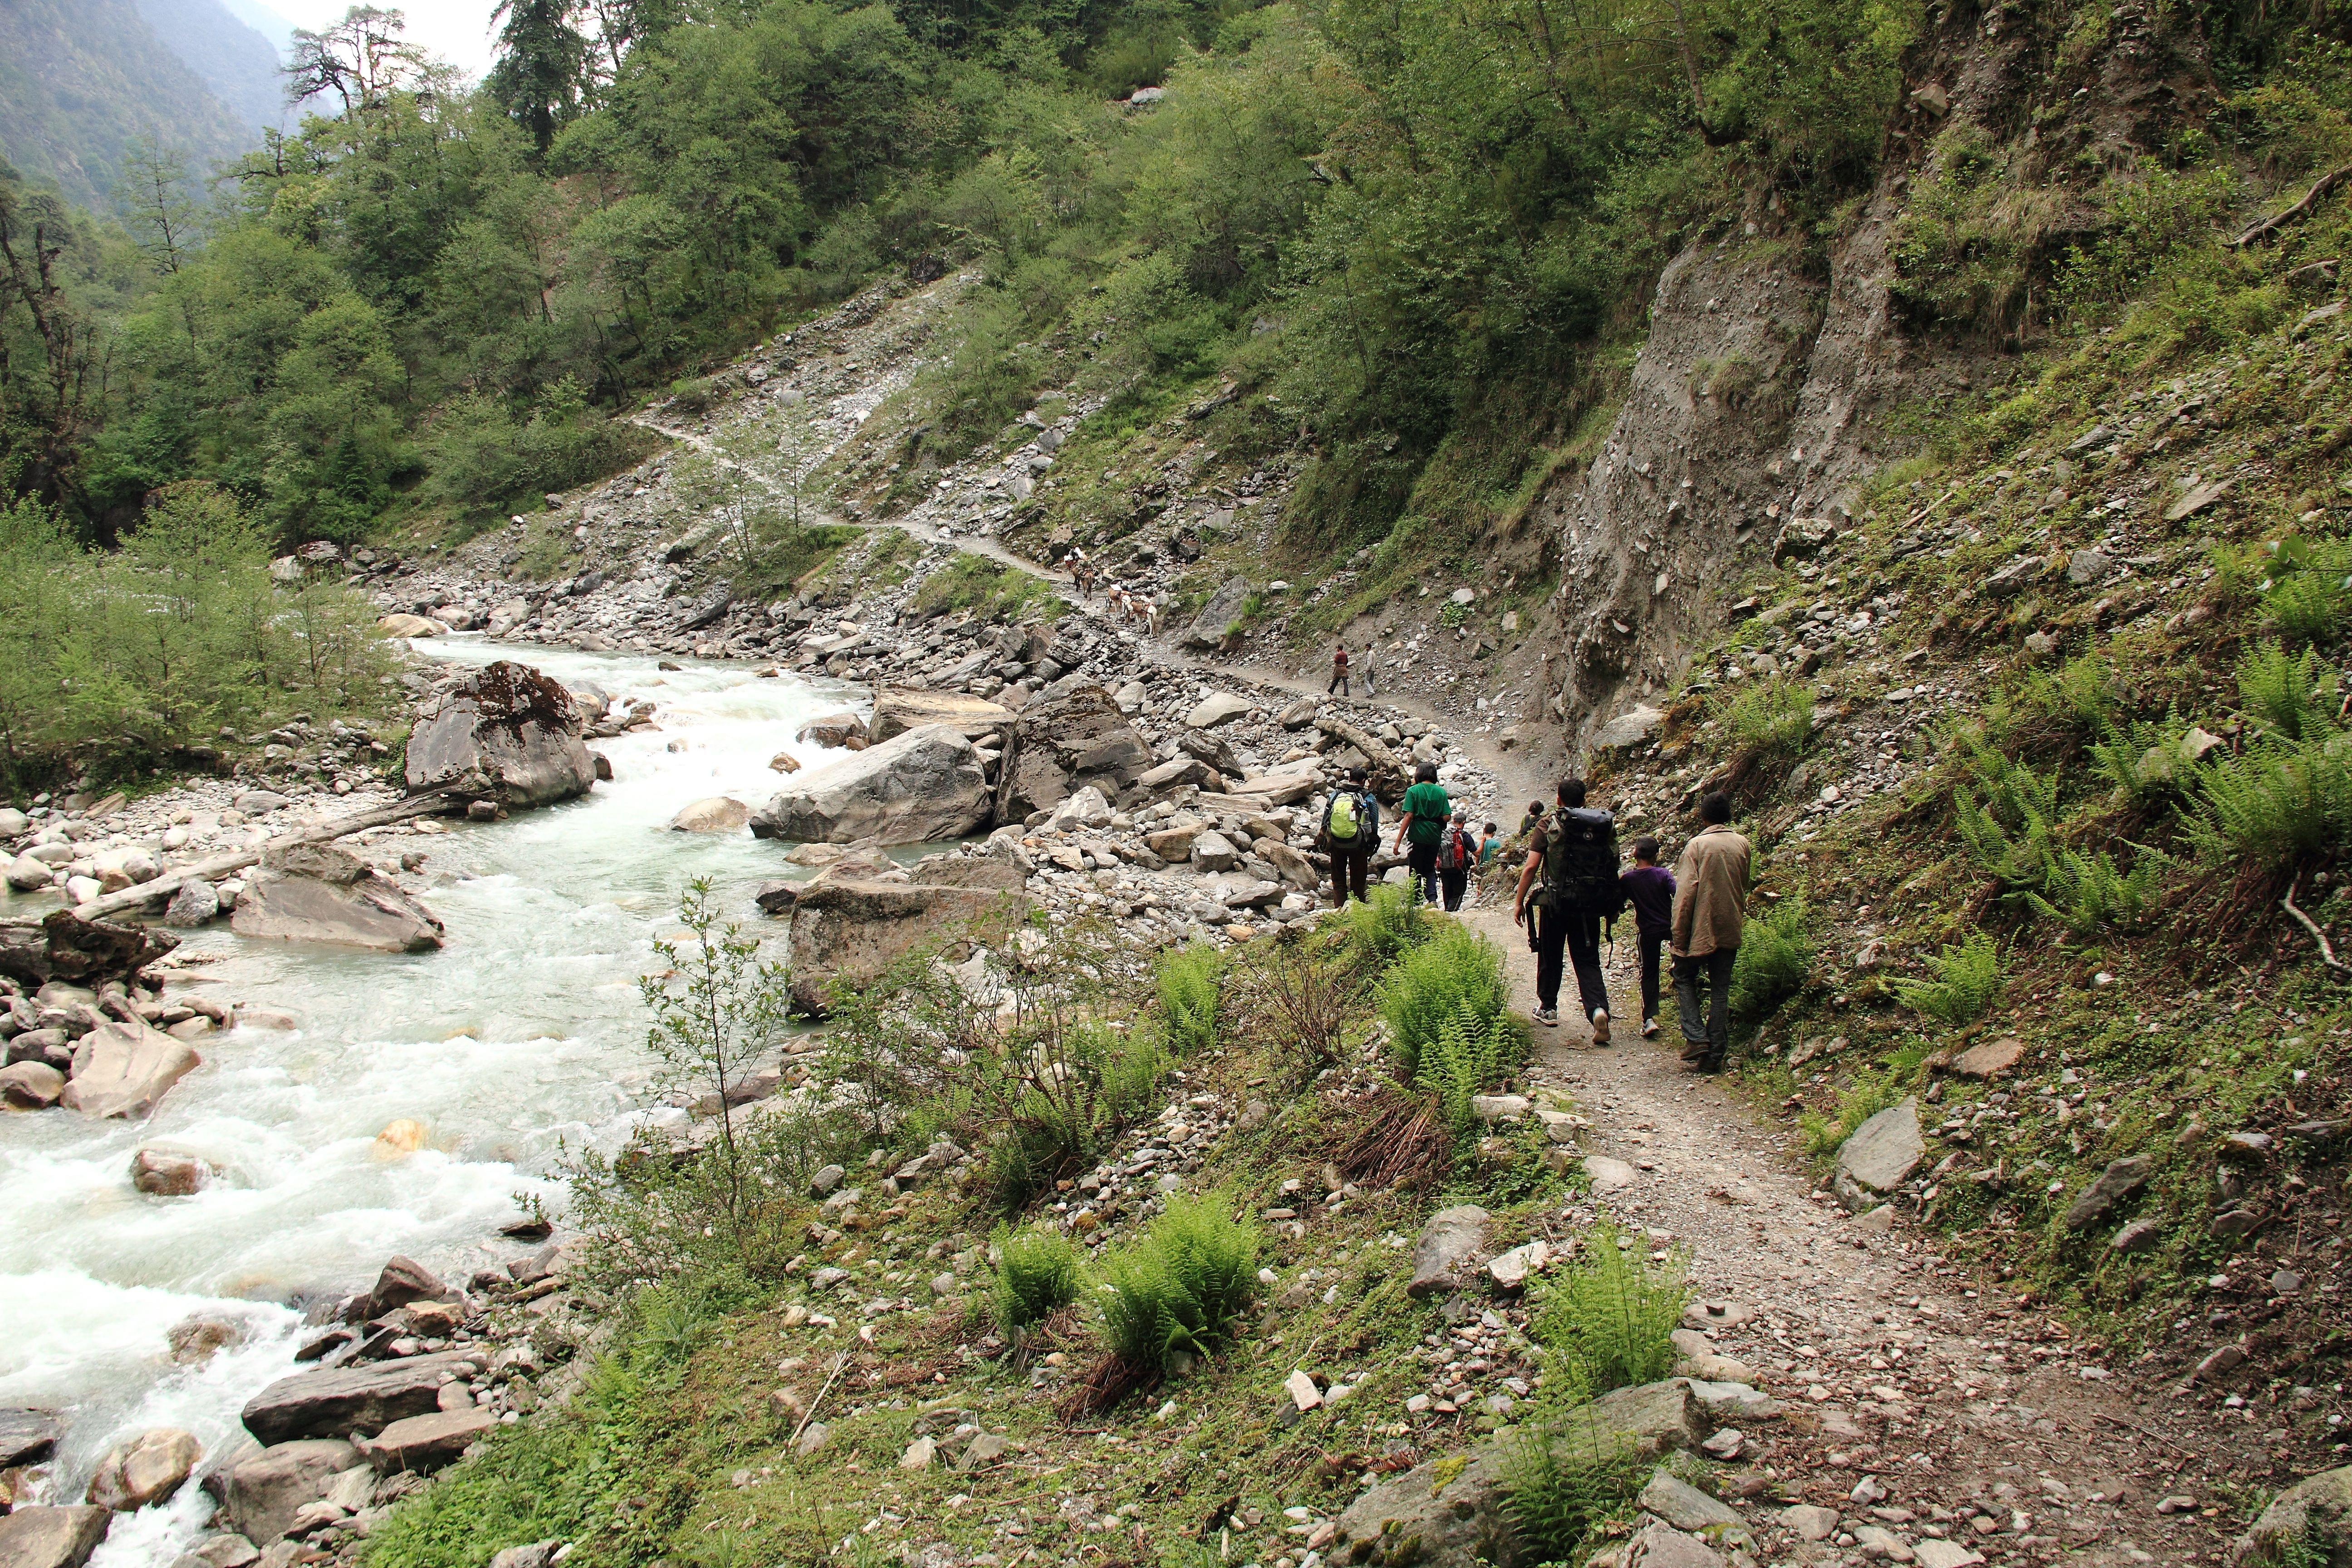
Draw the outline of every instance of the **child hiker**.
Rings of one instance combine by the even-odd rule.
[[[1648,1038],[1657,1034],[1661,947],[1671,936],[1675,882],[1672,873],[1659,865],[1660,845],[1654,837],[1643,836],[1632,845],[1634,865],[1619,878],[1636,919],[1636,932],[1641,962],[1642,1036]]]

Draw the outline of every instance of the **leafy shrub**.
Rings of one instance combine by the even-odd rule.
[[[430,498],[462,510],[498,510],[518,498],[569,489],[633,466],[649,455],[660,442],[653,434],[588,406],[585,390],[568,375],[542,392],[527,418],[519,421],[502,399],[473,393],[453,399],[436,418],[426,452],[430,474],[424,489]]]
[[[1419,904],[1411,889],[1384,884],[1371,889],[1369,899],[1351,901],[1339,917],[1349,947],[1360,962],[1370,967],[1385,967],[1426,940],[1434,922],[1431,914]]]
[[[1745,1025],[1758,1024],[1804,985],[1816,949],[1806,929],[1808,911],[1802,900],[1790,898],[1747,921],[1734,966],[1729,1000],[1732,1016]]]
[[[1017,1234],[1001,1226],[992,1239],[999,1259],[990,1295],[992,1313],[1001,1331],[1010,1341],[1077,1296],[1080,1281],[1076,1251],[1067,1238],[1055,1231],[1035,1229]]]
[[[1935,977],[1929,980],[1898,979],[1889,982],[1889,990],[1902,1005],[1953,1026],[1966,1024],[1983,1015],[1998,995],[2002,984],[1998,949],[1990,934],[1979,931],[1971,933],[1960,947],[1947,946],[1927,963]]]
[[[1811,692],[1801,685],[1777,676],[1749,682],[1737,692],[1727,710],[1724,723],[1736,747],[1755,752],[1794,755],[1811,744],[1815,705]]]
[[[1474,1037],[1482,1037],[1507,1005],[1509,994],[1499,952],[1491,942],[1457,924],[1449,924],[1439,935],[1405,953],[1382,975],[1376,987],[1377,1014],[1388,1024],[1400,1074],[1407,1081],[1418,1077],[1423,1053],[1449,1025],[1464,1019]]]
[[[2266,641],[2249,653],[2241,662],[2235,674],[2244,713],[2278,735],[2294,742],[2319,732],[2332,724],[2338,693],[2338,677],[2333,667],[2324,662],[2315,649],[2306,647],[2300,659],[2290,658],[2280,642]]]
[[[1233,1340],[1232,1320],[1257,1296],[1258,1237],[1254,1226],[1232,1218],[1224,1195],[1213,1194],[1195,1199],[1171,1197],[1165,1212],[1143,1238],[1105,1261],[1100,1289],[1103,1331],[1108,1349],[1126,1365],[1165,1373],[1179,1354],[1206,1358]]]
[[[2219,167],[2174,171],[2153,159],[2146,159],[2134,180],[2111,181],[2105,202],[2110,221],[2090,251],[2073,247],[2059,270],[2058,297],[2073,309],[2133,297],[2146,288],[2151,269],[2188,248],[2210,241],[2214,224],[2230,212],[2233,182],[2226,170]]]
[[[1549,1352],[1553,1381],[1572,1398],[1590,1398],[1614,1389],[1657,1381],[1670,1373],[1677,1355],[1669,1337],[1679,1325],[1689,1288],[1680,1261],[1652,1264],[1642,1254],[1637,1241],[1603,1220],[1587,1233],[1574,1264],[1540,1286],[1530,1317],[1530,1336]]]
[[[1217,1017],[1222,959],[1206,943],[1197,942],[1162,953],[1154,964],[1154,982],[1167,1038],[1180,1058],[1192,1056],[1214,1047],[1217,1037]]]
[[[1482,1014],[1472,1000],[1465,996],[1419,1053],[1417,1085],[1437,1096],[1456,1140],[1471,1135],[1478,1124],[1471,1106],[1472,1098],[1489,1092],[1519,1064],[1525,1043],[1506,1016]]]

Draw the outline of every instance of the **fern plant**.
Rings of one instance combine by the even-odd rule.
[[[2095,771],[2129,803],[2146,805],[2177,792],[2187,768],[2181,748],[2190,728],[2173,707],[2160,721],[2126,721],[2109,726],[2104,738],[2089,745]]]
[[[1164,1373],[1178,1356],[1205,1357],[1232,1342],[1232,1320],[1256,1297],[1258,1238],[1255,1226],[1233,1218],[1223,1194],[1194,1199],[1171,1198],[1166,1211],[1145,1237],[1105,1262],[1099,1289],[1103,1333],[1108,1348],[1128,1365]]]
[[[1055,1232],[1036,1229],[1016,1234],[1001,1226],[992,1240],[999,1259],[990,1293],[992,1315],[1008,1342],[1015,1341],[1034,1325],[1076,1298],[1081,1281],[1076,1249],[1067,1238]]]
[[[1457,1140],[1470,1135],[1478,1124],[1470,1101],[1497,1085],[1518,1063],[1523,1043],[1507,1019],[1497,1014],[1484,1013],[1466,996],[1458,1003],[1456,1010],[1419,1053],[1417,1084],[1438,1097],[1447,1121]]]
[[[2309,739],[2294,742],[2265,738],[2237,757],[2220,753],[2196,769],[2197,799],[2187,826],[2189,840],[2210,859],[2250,858],[2274,865],[2291,864],[2339,844],[2352,833],[2352,772],[2344,751],[2351,738],[2325,728]]]
[[[1554,1415],[1527,1424],[1508,1437],[1503,1453],[1502,1498],[1504,1511],[1529,1562],[1568,1564],[1594,1538],[1607,1533],[1613,1521],[1629,1513],[1631,1502],[1654,1466],[1631,1441],[1601,1431],[1597,1421]]]
[[[2042,891],[2025,889],[2021,898],[2037,912],[2059,922],[2079,936],[2088,937],[2108,929],[2126,930],[2137,925],[2155,896],[2165,860],[2158,852],[2141,847],[2138,858],[2128,870],[2119,869],[2110,854],[2101,850],[2087,858],[2069,848],[2053,851]]]
[[[1490,941],[1458,924],[1450,924],[1438,936],[1409,951],[1382,975],[1375,989],[1377,1013],[1388,1025],[1401,1078],[1410,1082],[1419,1077],[1422,1054],[1449,1024],[1467,1011],[1475,1019],[1474,1033],[1482,1033],[1504,1010],[1510,995],[1497,947]]]
[[[1154,964],[1153,979],[1167,1038],[1179,1056],[1197,1055],[1216,1044],[1221,967],[1220,956],[1204,943],[1197,942],[1163,953]]]
[[[1689,1291],[1684,1268],[1677,1259],[1651,1264],[1616,1226],[1603,1221],[1586,1234],[1576,1262],[1541,1287],[1530,1317],[1530,1335],[1549,1352],[1550,1382],[1572,1398],[1590,1398],[1617,1388],[1654,1382],[1669,1373],[1677,1356],[1670,1336],[1678,1326]]]
[[[2242,660],[2235,673],[2243,712],[2279,737],[2296,742],[2320,733],[2332,726],[2338,696],[2338,677],[2334,668],[2321,659],[2315,649],[2306,647],[2300,659],[2290,658],[2281,643],[2272,640],[2262,643]]]
[[[1969,1023],[1989,1009],[2002,986],[1998,949],[1989,933],[1972,932],[1960,947],[1947,946],[1927,963],[1935,977],[1929,980],[1898,979],[1889,982],[1889,990],[1902,1005],[1953,1026]]]

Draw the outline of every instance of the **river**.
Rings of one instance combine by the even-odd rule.
[[[221,956],[201,969],[212,994],[294,1013],[298,1032],[240,1029],[203,1042],[204,1065],[173,1089],[149,1122],[90,1121],[61,1110],[0,1119],[0,1406],[51,1406],[69,1413],[69,1433],[55,1466],[60,1500],[76,1500],[97,1460],[115,1440],[153,1426],[193,1432],[211,1461],[240,1444],[239,1408],[255,1391],[292,1368],[303,1300],[365,1288],[388,1256],[404,1252],[457,1281],[526,1250],[496,1236],[521,1192],[547,1192],[559,1139],[616,1143],[651,1106],[637,975],[652,964],[651,939],[675,930],[677,894],[693,877],[711,876],[731,917],[756,923],[753,884],[794,871],[774,842],[668,831],[667,821],[688,800],[726,793],[758,805],[778,784],[768,760],[782,749],[814,765],[832,753],[793,743],[798,726],[822,711],[871,707],[864,689],[701,663],[660,671],[652,659],[498,646],[457,637],[416,643],[425,657],[475,662],[512,656],[566,682],[657,702],[660,731],[597,742],[616,774],[585,799],[436,837],[385,840],[431,852],[425,900],[448,929],[442,951],[402,957],[245,942],[220,924],[185,935],[187,951]],[[192,1481],[170,1505],[118,1519],[96,1568],[150,1568],[184,1551],[212,1507]],[[130,1186],[132,1152],[152,1142],[194,1151],[225,1173],[193,1198],[151,1199]],[[194,1368],[173,1363],[167,1333],[197,1314],[236,1319],[246,1342]],[[425,1124],[428,1147],[389,1157],[375,1135],[400,1118]]]

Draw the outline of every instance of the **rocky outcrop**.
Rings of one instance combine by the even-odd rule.
[[[672,831],[706,834],[730,834],[740,832],[750,823],[751,810],[744,803],[725,795],[697,800],[681,808],[667,824]]]
[[[380,1472],[436,1470],[462,1456],[467,1447],[498,1426],[497,1415],[485,1408],[468,1407],[454,1410],[440,1410],[394,1422],[374,1436],[359,1437],[356,1446],[362,1456]]]
[[[395,1421],[436,1411],[443,1377],[467,1358],[458,1352],[445,1352],[348,1368],[335,1368],[294,1373],[271,1384],[247,1404],[241,1415],[247,1430],[265,1445],[282,1444],[297,1438],[339,1437],[378,1433]]]
[[[537,669],[502,659],[468,675],[425,706],[412,730],[406,749],[405,781],[410,794],[443,788],[458,796],[493,801],[510,806],[538,806],[586,794],[595,780],[594,767],[584,742],[585,718],[570,692]]]
[[[228,1470],[225,1479],[207,1483],[219,1489],[221,1503],[218,1522],[256,1542],[273,1542],[290,1527],[298,1511],[325,1497],[336,1476],[362,1463],[355,1447],[348,1441],[330,1438],[284,1441],[237,1463]]]
[[[316,843],[272,852],[247,880],[232,919],[232,930],[247,938],[316,942],[395,952],[429,951],[441,945],[443,928],[439,920],[395,882],[344,850]]]
[[[987,826],[993,800],[972,742],[954,726],[942,723],[914,730],[795,776],[792,786],[776,794],[750,821],[757,837],[847,844],[868,838],[886,845],[957,838]]]
[[[1838,1151],[1833,1190],[1848,1209],[1857,1211],[1872,1206],[1911,1177],[1925,1158],[1925,1144],[1917,1117],[1916,1098],[1909,1098],[1870,1117],[1846,1139]]]
[[[0,1563],[8,1568],[81,1568],[107,1536],[112,1518],[110,1510],[96,1506],[52,1507],[21,1507],[0,1519]]]
[[[54,1410],[28,1407],[0,1407],[0,1470],[36,1463],[50,1455],[64,1434],[64,1423]]]
[[[1026,706],[1011,725],[999,769],[994,814],[998,822],[1021,823],[1036,811],[1052,809],[1077,789],[1091,785],[1114,801],[1154,766],[1152,748],[1108,691],[1098,686],[1083,686],[1058,699]]]
[[[973,942],[1001,934],[1025,916],[1029,900],[1020,892],[1000,889],[845,880],[813,883],[793,904],[790,931],[794,1006],[815,1016],[826,1012],[834,985],[869,985],[897,962],[918,950],[934,950],[944,960],[954,963],[969,955]]]
[[[202,1456],[202,1446],[191,1433],[173,1428],[152,1429],[114,1447],[100,1460],[87,1494],[91,1504],[118,1512],[133,1511],[168,1500],[184,1484]]]
[[[2352,1568],[2352,1466],[2312,1475],[2280,1493],[2231,1550],[2231,1568]]]
[[[1475,1205],[1458,1205],[1435,1213],[1423,1224],[1412,1253],[1412,1276],[1406,1289],[1409,1296],[1418,1298],[1454,1288],[1470,1272],[1469,1264],[1486,1245],[1490,1223],[1488,1212]]]
[[[62,1096],[62,1104],[91,1118],[147,1116],[173,1084],[202,1063],[199,1056],[189,1044],[142,1023],[109,1022],[87,1033],[75,1047],[72,1071]]]
[[[1384,1568],[1468,1568],[1473,1563],[1516,1568],[1543,1561],[1518,1540],[1506,1514],[1503,1488],[1510,1442],[1537,1439],[1528,1426],[1491,1438],[1468,1452],[1423,1464],[1361,1496],[1341,1514],[1325,1556],[1329,1562],[1377,1564]],[[1645,1457],[1696,1448],[1713,1428],[1685,1379],[1616,1390],[1569,1414],[1549,1437],[1572,1452],[1624,1450]]]
[[[948,691],[894,688],[879,692],[866,736],[872,744],[879,744],[915,730],[940,723],[951,726],[976,743],[1001,737],[1015,720],[1013,710],[980,697]]]
[[[180,940],[167,931],[84,918],[69,910],[54,910],[37,926],[0,926],[0,973],[37,988],[54,980],[91,985],[103,979],[128,976],[177,948]]]

